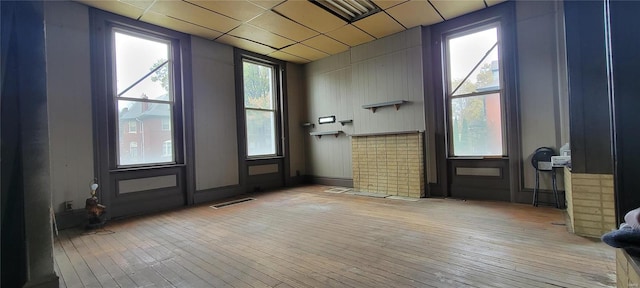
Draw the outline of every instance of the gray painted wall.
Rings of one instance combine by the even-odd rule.
[[[94,177],[92,113],[91,94],[89,20],[88,10],[86,6],[73,2],[59,2],[45,2],[46,53],[47,59],[47,85],[51,180],[52,205],[56,212],[64,211],[64,201],[73,201],[73,209],[84,209],[84,200],[90,196],[90,184]]]
[[[379,40],[356,47],[346,52],[317,61],[305,65],[306,86],[309,121],[315,123],[316,127],[307,131],[332,131],[339,130],[345,132],[338,137],[326,136],[319,138],[306,134],[307,173],[317,177],[342,178],[352,178],[351,155],[351,143],[348,135],[360,134],[425,130],[424,117],[421,37],[420,28],[415,28]],[[366,109],[362,109],[362,105],[392,101],[406,99],[409,103],[402,105],[398,111],[393,107],[380,108],[374,113]],[[318,117],[335,115],[337,120],[353,120],[353,123],[342,126],[338,123],[319,125],[317,121]]]
[[[308,121],[315,124],[315,128],[305,128],[307,174],[319,177],[340,178],[352,179],[351,156],[351,147],[350,138],[345,135],[353,133],[353,125],[343,126],[337,123],[319,125],[317,121],[320,116],[336,116],[336,120],[353,119],[352,102],[352,91],[350,57],[350,52],[346,52],[305,65],[305,84],[307,99]],[[346,132],[338,137],[326,136],[319,138],[308,135],[312,131],[336,131],[341,130]]]
[[[89,23],[88,6],[68,1],[45,2],[46,39],[48,80],[47,78],[50,143],[52,204],[56,212],[64,212],[64,201],[73,201],[74,209],[83,209],[85,200],[89,195],[89,186],[94,177],[93,144]],[[196,157],[196,190],[202,190],[239,184],[238,174],[234,72],[232,47],[199,38],[193,36],[192,41],[195,139]]]
[[[315,131],[343,130],[348,134],[355,134],[415,130],[425,130],[423,95],[422,47],[419,27],[356,47],[349,51],[310,63],[305,66],[309,116],[309,120],[316,121],[318,116],[336,115],[338,119],[354,119],[353,126],[342,127],[338,124],[316,126]],[[568,141],[568,100],[562,5],[552,1],[518,1],[516,6],[517,28],[517,43],[519,67],[519,90],[521,113],[522,160],[524,188],[533,188],[535,180],[529,157],[537,147],[548,146],[557,149]],[[317,139],[307,136],[307,169],[310,175],[325,177],[351,178],[349,138],[342,136],[336,139]],[[410,105],[403,105],[397,113],[393,108],[379,109],[375,114],[361,108],[361,105],[400,99],[412,101]],[[432,167],[435,162],[432,145],[427,145],[427,166]],[[541,188],[550,190],[551,182],[547,174],[543,176]],[[427,169],[429,181],[435,179],[435,170]],[[562,190],[563,184],[560,174],[558,186]],[[429,116],[427,121],[434,120]]]
[[[192,57],[195,139],[195,163],[196,191],[239,184],[236,109],[233,48],[225,45],[193,36],[191,44],[192,50]]]
[[[359,134],[425,130],[421,32],[420,26],[401,33],[395,34],[376,41],[355,47],[351,51],[352,74],[351,72],[353,100],[351,104],[354,118],[354,133]],[[380,108],[374,113],[367,109],[363,109],[362,105],[393,101],[395,100],[405,100],[410,102],[402,105],[398,111],[393,107]]]
[[[562,4],[554,1],[519,1],[516,6],[517,26],[517,35],[519,74],[519,88],[521,116],[522,151],[524,188],[533,188],[535,184],[535,171],[531,165],[530,158],[535,149],[542,146],[551,147],[557,150],[568,141],[568,98],[566,74],[566,63],[564,47],[564,29]],[[548,173],[543,173],[543,179],[540,184],[543,189],[551,189],[551,181]],[[558,188],[563,189],[563,176],[558,175]]]
[[[301,66],[288,64],[289,121],[291,177],[297,173],[334,178],[352,179],[350,134],[354,134],[416,130],[425,130],[423,100],[421,36],[419,27],[353,48],[349,51]],[[58,213],[62,211],[64,201],[73,201],[75,208],[82,208],[89,193],[89,185],[94,176],[90,70],[89,27],[88,7],[74,2],[47,2],[45,6],[47,58],[51,168],[51,187],[54,208]],[[568,140],[567,102],[561,6],[551,2],[517,2],[518,40],[522,137],[525,187],[532,187],[533,172],[528,163],[530,153],[538,146],[551,146],[557,148]],[[202,190],[238,184],[238,174],[233,53],[231,47],[202,39],[192,37],[196,164],[196,190]],[[384,108],[372,113],[360,105],[387,101],[401,99],[412,101],[397,111],[393,108]],[[354,123],[343,126],[337,123],[317,126],[317,117],[335,115],[338,120],[354,119]],[[308,131],[324,131],[341,130],[346,132],[337,138],[324,136],[320,139],[308,135]],[[300,122],[316,122],[314,129],[300,127]]]

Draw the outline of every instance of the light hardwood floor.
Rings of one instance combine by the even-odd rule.
[[[563,211],[552,208],[516,204],[446,199],[421,199],[415,202],[325,192],[327,186],[306,186],[254,195],[255,200],[218,209],[206,205],[107,223],[106,230],[94,234],[79,230],[63,230],[55,241],[55,262],[62,287],[415,287],[615,287],[615,250],[597,241],[567,233]]]

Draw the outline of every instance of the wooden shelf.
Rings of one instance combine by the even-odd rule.
[[[378,103],[365,105],[361,105],[363,109],[369,109],[374,113],[379,108],[393,106],[398,110],[401,105],[406,103],[409,101],[403,100],[395,100],[397,101],[393,101]]]
[[[315,126],[315,124],[307,122],[308,123],[302,123],[301,126],[307,128],[305,127],[309,127],[314,128]]]
[[[347,120],[340,120],[338,121],[343,127],[345,124],[349,124],[353,123],[353,120],[351,119]]]
[[[326,135],[333,135],[336,137],[338,137],[341,132],[342,134],[342,131],[324,131],[322,132],[312,132],[308,133],[312,136],[315,136],[319,138]]]

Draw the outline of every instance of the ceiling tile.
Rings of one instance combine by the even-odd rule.
[[[506,0],[485,0],[485,2],[486,2],[488,6],[491,6],[504,2],[508,1]]]
[[[447,0],[430,0],[430,1],[443,17],[447,20],[460,16],[464,14],[485,8],[484,0],[459,0],[455,1]]]
[[[257,42],[279,49],[288,45],[294,44],[295,42],[291,40],[286,38],[247,24],[244,24],[240,26],[229,32],[230,35],[236,36],[241,38],[250,39]]]
[[[337,54],[344,51],[348,50],[350,47],[342,43],[324,35],[319,35],[303,42],[302,43],[308,46],[324,52],[330,54]]]
[[[299,24],[270,11],[267,12],[262,14],[256,18],[248,22],[248,23],[274,33],[296,41],[302,41],[317,35],[320,34]]]
[[[221,32],[209,29],[173,18],[152,12],[147,12],[139,19],[142,21],[153,24],[168,28],[185,33],[194,35],[199,36],[206,39],[214,39],[222,35]]]
[[[107,11],[121,15],[130,18],[137,19],[143,14],[144,10],[138,7],[122,2],[115,0],[106,1],[102,0],[77,0],[77,1],[90,6]]]
[[[236,37],[229,35],[224,35],[216,39],[216,41],[222,43],[254,52],[259,54],[266,55],[277,50],[270,47],[254,42]]]
[[[329,56],[328,54],[313,48],[299,43],[282,49],[280,51],[313,61]]]
[[[352,47],[367,42],[374,40],[375,38],[350,24],[342,27],[333,31],[326,33],[326,35],[332,38],[348,45]]]
[[[377,6],[384,10],[397,5],[404,2],[409,1],[407,0],[372,0]]]
[[[199,7],[184,1],[156,1],[151,8],[151,11],[176,18],[198,25],[222,32],[226,32],[238,26],[240,22],[231,18]]]
[[[386,10],[389,15],[406,27],[409,28],[421,25],[429,25],[444,21],[441,17],[426,0],[411,0],[413,1],[406,2]]]
[[[128,4],[142,9],[145,10],[151,6],[151,3],[152,5],[154,1],[152,0],[117,0],[117,1],[126,3]],[[107,2],[111,2],[109,1],[104,1]]]
[[[285,61],[291,62],[293,63],[302,64],[311,62],[310,60],[306,59],[280,51],[276,51],[268,55],[268,56]]]
[[[307,27],[322,33],[334,30],[347,24],[345,21],[317,6],[308,1],[288,1],[274,8],[274,10],[291,19]]]
[[[286,0],[249,0],[249,1],[266,9],[270,9],[285,1]]]
[[[187,0],[187,2],[190,2],[196,5],[219,13],[238,20],[243,21],[247,21],[257,16],[266,11],[265,8],[256,5],[251,2],[243,0],[228,1],[213,1]]]
[[[405,30],[405,28],[384,12],[381,12],[357,21],[352,24],[377,38],[379,38]]]

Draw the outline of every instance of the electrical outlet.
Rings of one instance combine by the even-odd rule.
[[[64,203],[65,211],[69,211],[73,210],[73,201],[65,201]]]

